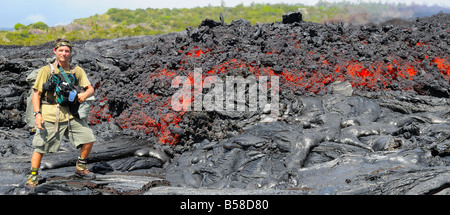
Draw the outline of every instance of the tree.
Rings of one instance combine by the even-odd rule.
[[[17,23],[14,27],[14,29],[18,31],[19,30],[27,29],[27,26],[24,25],[20,23]]]
[[[43,30],[47,30],[49,27],[48,25],[43,22],[36,22],[38,23],[30,24],[29,26],[30,28]]]

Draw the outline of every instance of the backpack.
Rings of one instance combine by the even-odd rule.
[[[45,100],[51,104],[58,104],[61,106],[69,107],[72,114],[77,115],[77,111],[79,104],[77,101],[77,94],[83,91],[82,87],[77,86],[77,81],[75,77],[75,72],[72,68],[71,73],[67,74],[62,68],[58,68],[61,73],[56,73],[55,69],[53,64],[49,64],[51,73],[49,78],[47,82],[43,84],[43,92],[53,92],[56,97],[56,101]],[[72,110],[73,107],[77,110]]]
[[[33,127],[35,126],[35,117],[33,113],[34,113],[32,102],[32,95],[34,90],[33,87],[40,69],[35,69],[30,72],[26,79],[26,82],[30,85],[30,89],[28,93],[27,92],[26,109],[24,119],[25,122],[28,126]],[[79,105],[78,110],[78,117],[81,119],[86,121],[88,117],[91,107],[95,101],[95,97],[91,96],[84,102]],[[54,59],[46,66],[49,66],[52,74],[50,78],[54,78],[54,70],[51,65],[54,61]],[[65,103],[64,98],[60,98],[61,99],[57,102]],[[41,105],[42,103],[42,97],[41,99]]]

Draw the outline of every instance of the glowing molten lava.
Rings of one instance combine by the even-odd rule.
[[[280,91],[286,90],[299,91],[305,93],[325,93],[328,84],[337,81],[349,81],[355,90],[369,90],[374,91],[389,90],[393,84],[405,81],[411,82],[418,75],[420,70],[424,70],[422,60],[411,62],[393,56],[389,62],[360,62],[356,60],[347,60],[332,64],[326,59],[316,60],[315,70],[311,71],[300,64],[297,68],[284,68],[275,72],[273,68],[252,62],[247,62],[240,59],[228,59],[204,72],[202,78],[214,75],[224,74],[237,69],[243,69],[256,76],[269,76],[276,75],[280,77]],[[170,104],[171,98],[158,95],[154,93],[134,92],[133,96],[136,98],[136,102],[113,120],[125,131],[130,130],[138,131],[141,135],[153,135],[157,137],[159,143],[176,145],[179,141],[179,135],[171,132],[171,128],[177,128],[182,116],[186,112],[176,112],[171,109]],[[178,54],[184,55],[179,63],[182,69],[187,62],[196,58],[211,58],[212,50],[195,47],[191,50],[185,51],[179,49]],[[169,80],[163,83],[169,84],[176,76],[189,73],[188,69],[169,70],[165,69],[157,69],[146,82],[154,82],[162,79]],[[112,119],[106,99],[102,99],[101,106],[91,109],[90,123],[95,124]],[[444,77],[450,84],[450,63],[446,58],[429,56],[425,55],[425,59],[431,58],[430,66],[436,66]],[[149,111],[145,111],[149,103],[156,104],[157,108]],[[279,54],[276,50],[264,52],[264,56]],[[406,85],[402,90],[414,90],[412,85]],[[415,46],[424,46],[425,44],[418,42]],[[193,84],[193,76],[189,75],[189,78]],[[296,42],[294,47],[301,49]]]

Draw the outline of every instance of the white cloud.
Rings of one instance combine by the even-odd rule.
[[[25,20],[32,23],[41,22],[39,21],[45,22],[46,20],[45,16],[44,16],[41,14],[32,14],[28,15],[25,19],[27,19]]]

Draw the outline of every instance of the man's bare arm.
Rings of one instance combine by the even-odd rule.
[[[40,111],[41,103],[41,97],[42,93],[39,91],[34,89],[32,97],[33,111],[36,112]],[[36,114],[35,118],[36,122],[36,127],[41,130],[44,130],[44,128],[42,127],[43,121],[44,123],[43,119],[42,114]]]

